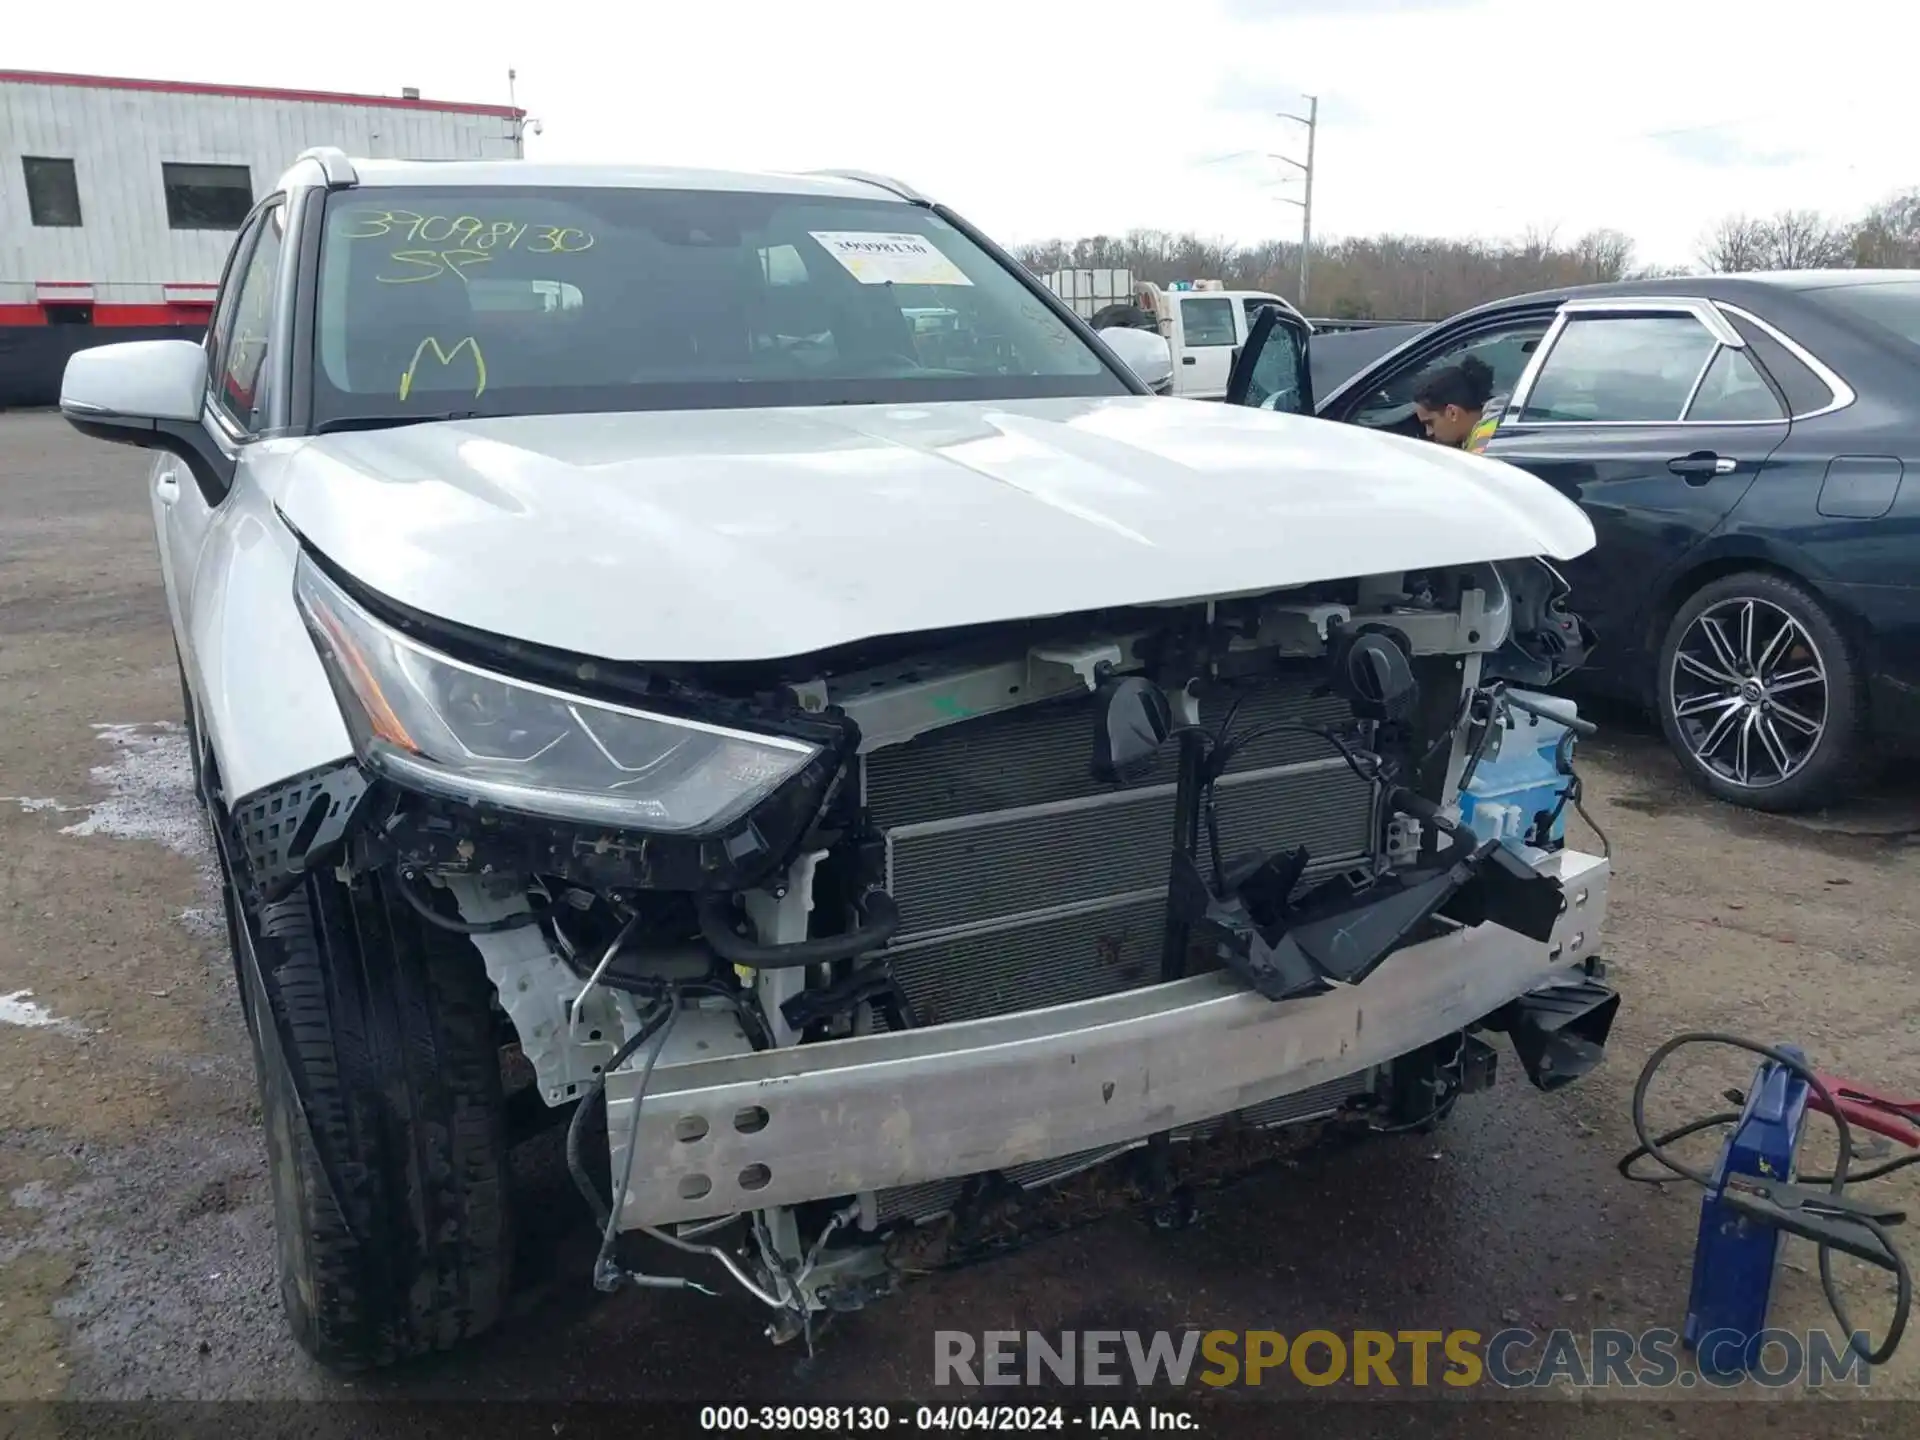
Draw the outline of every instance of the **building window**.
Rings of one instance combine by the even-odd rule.
[[[201,230],[238,230],[252,209],[254,201],[249,169],[243,165],[215,165],[166,162],[162,165],[168,221],[171,228]]]
[[[31,225],[39,227],[79,227],[82,223],[74,160],[61,158],[22,157]]]

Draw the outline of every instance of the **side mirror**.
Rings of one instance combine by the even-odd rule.
[[[1114,327],[1099,331],[1100,336],[1119,359],[1156,393],[1164,393],[1171,387],[1173,376],[1172,348],[1164,337],[1153,331],[1124,327]]]
[[[205,353],[202,347],[184,339],[119,343],[80,350],[70,357],[64,371],[60,400],[61,412],[71,420],[103,425],[118,423],[132,429],[149,431],[160,421],[195,423],[201,419],[207,382]]]
[[[1093,754],[1089,774],[1099,782],[1117,784],[1140,779],[1152,771],[1158,752],[1174,729],[1171,705],[1162,689],[1143,677],[1129,676],[1104,682],[1097,693]]]
[[[208,378],[205,352],[200,345],[183,339],[117,343],[80,350],[69,358],[63,376],[60,405],[63,417],[80,432],[96,439],[166,451],[183,460],[201,484],[222,493],[233,479],[234,461],[214,440],[203,420]]]

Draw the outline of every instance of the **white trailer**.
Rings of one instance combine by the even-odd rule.
[[[1045,285],[1064,301],[1083,319],[1090,319],[1100,310],[1112,305],[1134,303],[1136,298],[1132,274],[1128,269],[1060,269],[1041,277]]]
[[[520,158],[525,112],[511,105],[425,100],[415,90],[384,96],[0,70],[0,405],[52,403],[68,354],[100,341],[195,333],[205,327],[223,262],[242,219],[276,182],[292,155],[325,144],[368,157],[423,159]]]

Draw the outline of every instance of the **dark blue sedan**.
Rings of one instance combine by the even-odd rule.
[[[1423,331],[1314,401],[1306,362],[1310,342],[1281,311],[1265,310],[1237,364],[1228,402],[1310,410],[1332,420],[1416,436],[1425,433],[1413,400],[1425,377],[1473,355],[1485,363],[1506,406],[1486,453],[1526,469],[1581,503],[1596,527],[1597,547],[1564,567],[1575,607],[1600,640],[1580,679],[1589,690],[1651,707],[1692,780],[1726,801],[1771,811],[1813,808],[1840,798],[1877,755],[1920,738],[1920,271],[1827,271],[1636,281],[1527,295],[1479,307]]]

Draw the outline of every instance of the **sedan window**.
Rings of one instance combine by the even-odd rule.
[[[1547,318],[1531,318],[1506,327],[1480,333],[1439,350],[1426,352],[1397,372],[1344,418],[1352,423],[1375,429],[1407,428],[1412,421],[1414,392],[1430,374],[1473,357],[1487,364],[1493,375],[1494,395],[1511,394],[1549,325]]]
[[[1580,317],[1571,320],[1551,349],[1526,401],[1523,422],[1618,423],[1677,423],[1718,341],[1698,320],[1686,315]]]
[[[1710,422],[1773,421],[1786,418],[1779,400],[1746,350],[1722,346],[1709,365],[1685,417],[1689,422]]]

